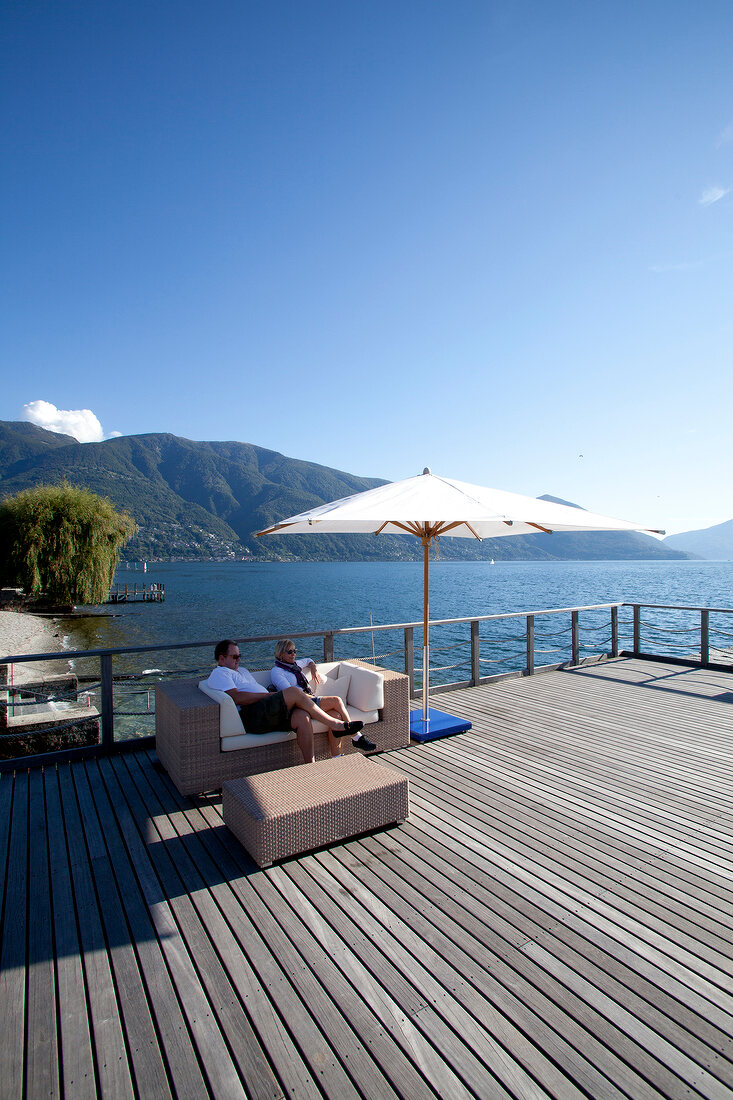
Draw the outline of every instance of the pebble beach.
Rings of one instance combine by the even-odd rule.
[[[7,611],[0,611],[0,664],[7,657],[22,654],[45,653],[63,650],[63,640],[56,620],[26,613]],[[13,677],[16,682],[31,675],[31,669],[37,675],[40,668],[39,664],[14,666]],[[58,663],[54,661],[54,665],[58,671]]]

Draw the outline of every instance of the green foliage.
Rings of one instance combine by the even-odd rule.
[[[88,490],[63,483],[55,486],[45,485],[22,491],[0,502],[0,577],[3,583],[21,585],[29,596],[43,598],[54,604],[98,604],[106,600],[119,559],[121,547],[134,534],[135,524],[128,514],[117,512],[110,501]]]

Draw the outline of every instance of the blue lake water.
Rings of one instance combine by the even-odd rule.
[[[184,642],[208,643],[191,649],[115,655],[115,736],[137,736],[154,731],[153,686],[161,677],[205,676],[213,664],[212,643],[225,636],[239,640],[246,666],[263,669],[272,666],[272,642],[242,644],[241,639],[261,635],[286,635],[358,627],[383,624],[422,623],[423,575],[422,563],[152,563],[147,570],[120,569],[117,579],[120,584],[165,584],[165,602],[111,605],[64,624],[70,649],[169,646]],[[432,620],[535,611],[621,601],[723,608],[732,606],[733,563],[684,561],[536,562],[459,563],[439,560],[430,563],[430,616]],[[483,677],[526,667],[525,618],[484,621],[479,628],[480,673]],[[643,611],[643,650],[675,656],[692,655],[700,644],[700,612]],[[446,684],[471,678],[470,626],[466,623],[432,627],[430,683]],[[404,670],[404,631],[398,629],[335,637],[335,659],[362,657],[395,669]],[[571,615],[542,615],[535,619],[535,662],[537,666],[571,659]],[[610,651],[610,611],[581,612],[581,655]],[[711,615],[710,642],[730,661],[733,647],[733,615]],[[99,678],[98,658],[78,658],[73,666],[86,686]],[[620,649],[632,646],[632,610],[624,607],[619,612]],[[322,639],[299,639],[299,655],[323,659]],[[416,686],[420,688],[422,629],[414,630]],[[95,687],[90,688],[93,703],[99,705]]]
[[[325,630],[370,625],[394,623],[422,621],[423,575],[422,563],[186,563],[152,563],[146,571],[121,568],[116,579],[122,584],[165,583],[166,602],[107,606],[104,613],[75,622],[71,644],[84,648],[172,644],[177,642]],[[730,607],[733,563],[704,561],[516,562],[454,562],[430,559],[430,618],[439,619],[623,601],[717,607]],[[350,654],[371,652],[370,634],[350,639]],[[374,639],[377,654],[401,639],[402,631]],[[466,634],[467,628],[443,628],[435,642]],[[517,629],[504,623],[505,633]],[[422,643],[416,630],[415,646]],[[629,620],[630,608],[621,613]]]

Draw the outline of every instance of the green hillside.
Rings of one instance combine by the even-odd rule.
[[[417,560],[423,551],[416,539],[401,536],[331,535],[254,538],[252,533],[305,509],[379,485],[380,481],[293,459],[273,451],[240,442],[198,442],[163,433],[113,438],[101,443],[79,443],[70,437],[49,432],[25,422],[0,422],[0,497],[42,483],[54,484],[65,480],[110,498],[117,507],[127,510],[138,525],[138,534],[124,547],[127,560],[247,557],[263,560]],[[444,559],[531,559],[676,558],[689,556],[642,534],[589,533],[522,536],[475,543],[460,539],[441,539],[439,552]]]

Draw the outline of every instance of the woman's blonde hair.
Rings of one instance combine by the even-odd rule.
[[[280,661],[284,659],[283,656],[285,650],[294,645],[293,639],[282,639],[276,643],[274,652],[275,654],[275,659]],[[291,663],[290,661],[285,663]]]

